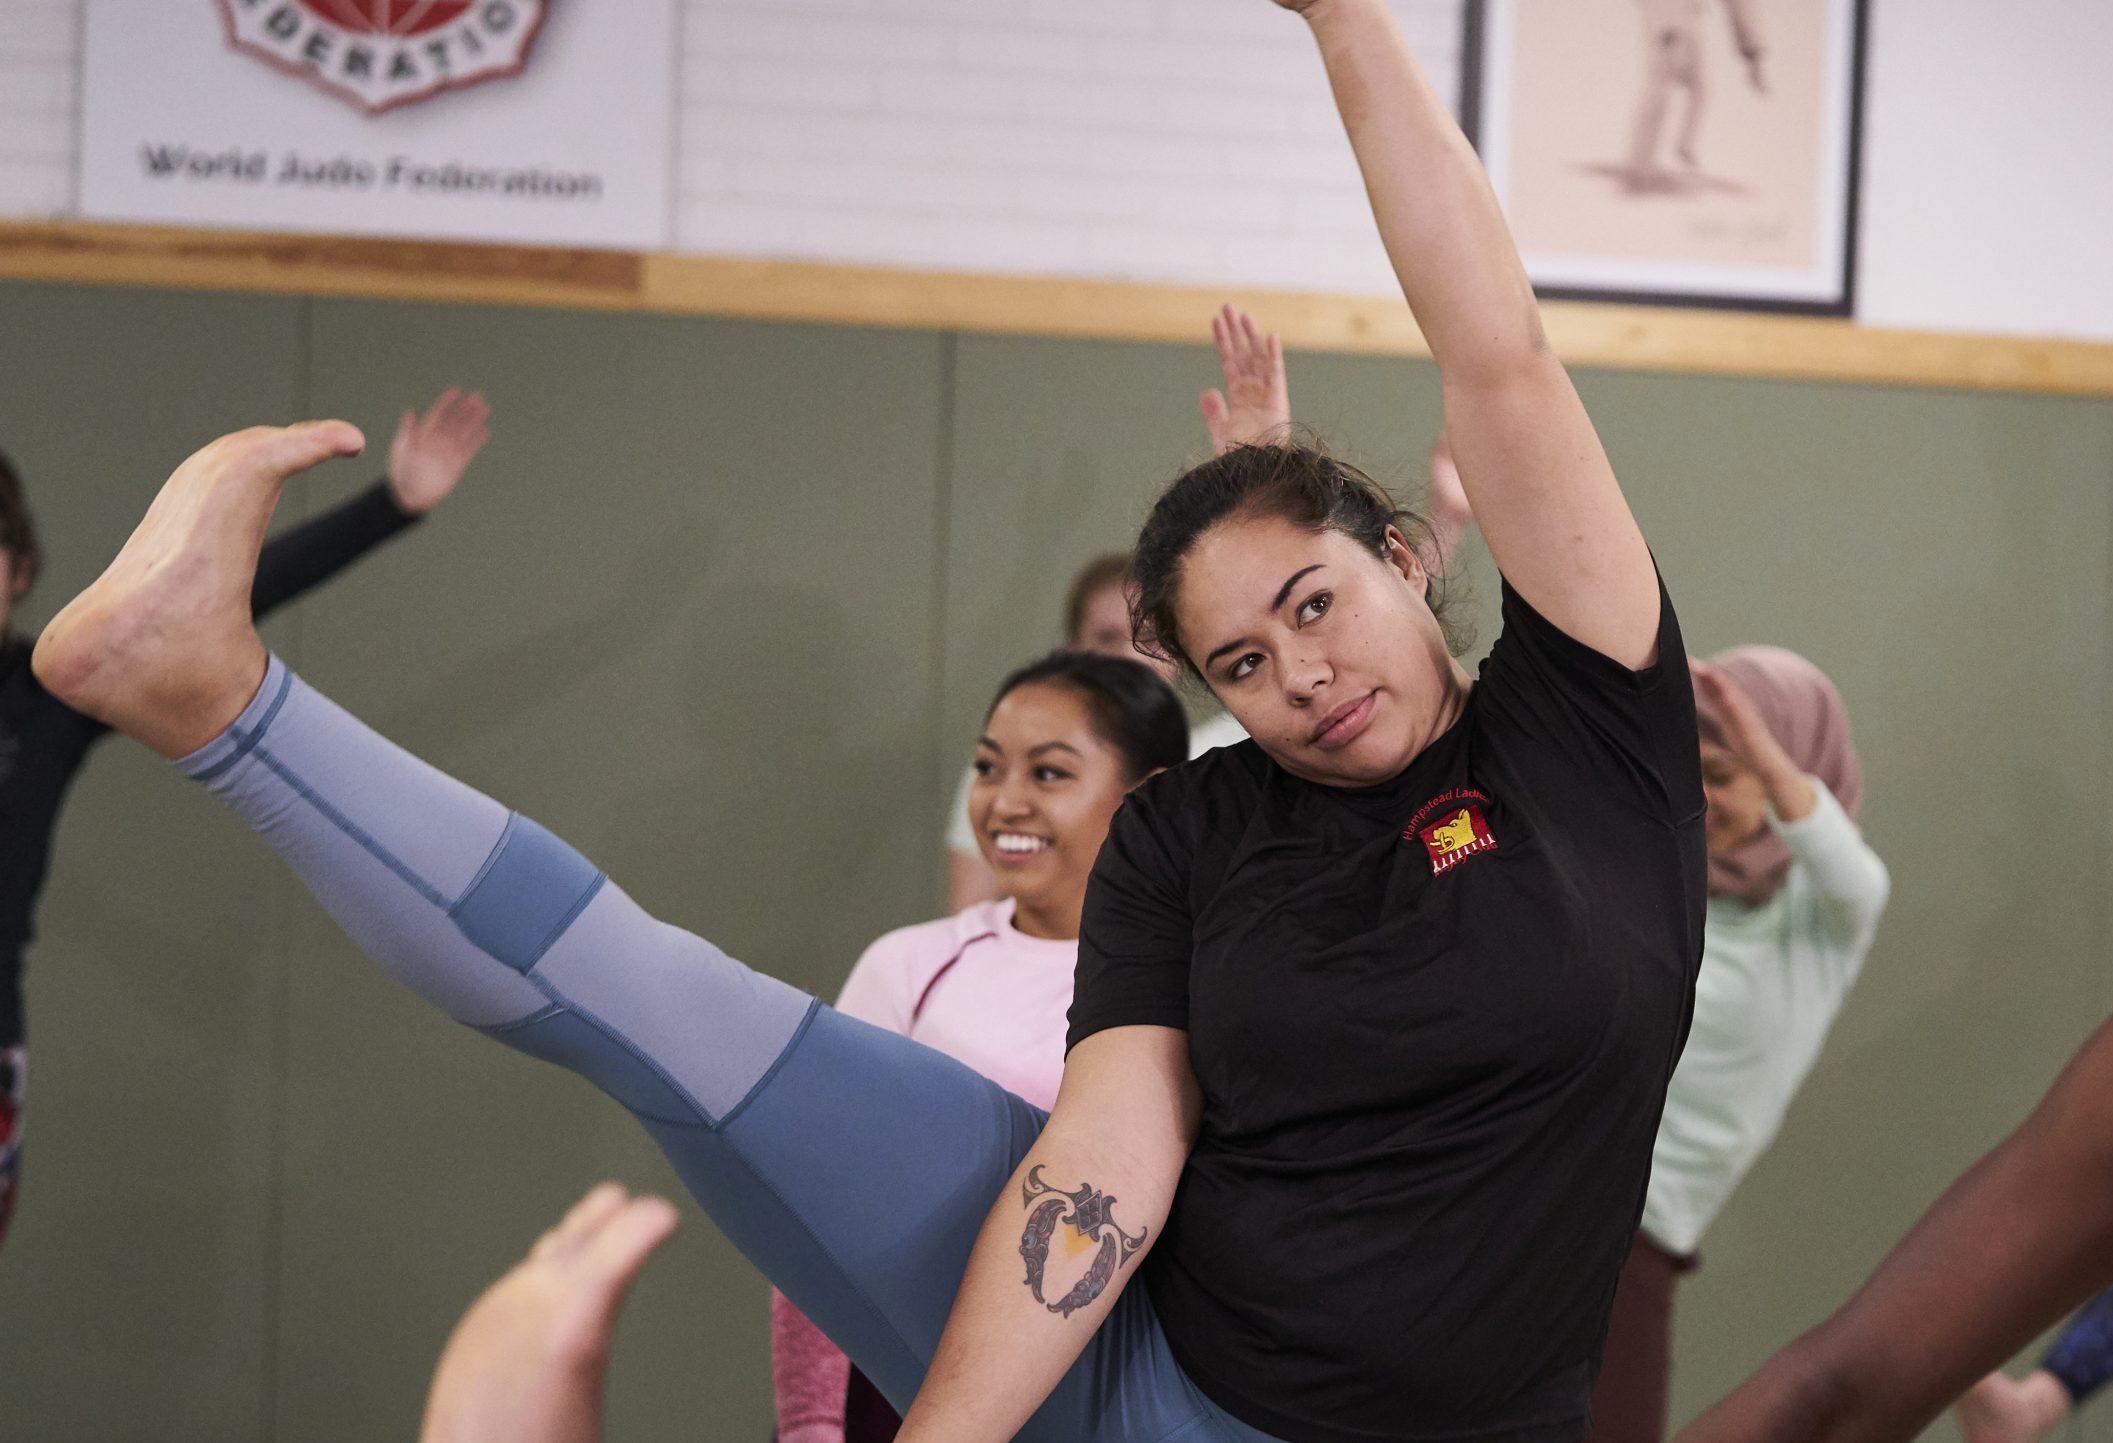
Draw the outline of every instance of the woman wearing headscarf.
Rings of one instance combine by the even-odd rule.
[[[1655,1443],[1665,1432],[1674,1287],[1678,1276],[1693,1267],[1700,1238],[1742,1178],[1770,1145],[1865,960],[1889,892],[1888,872],[1854,824],[1862,796],[1861,771],[1842,698],[1815,664],[1781,647],[1745,646],[1693,665],[1707,818],[1709,885],[1703,958],[1689,1040],[1673,1075],[1656,1143],[1642,1226],[1619,1284],[1604,1365],[1593,1397],[1594,1439],[1607,1443]]]

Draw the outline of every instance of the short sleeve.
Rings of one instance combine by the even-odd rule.
[[[1635,671],[1565,633],[1539,613],[1505,581],[1502,587],[1503,631],[1482,668],[1482,683],[1495,710],[1532,729],[1542,742],[1566,743],[1569,765],[1596,763],[1641,792],[1649,805],[1676,823],[1691,820],[1704,809],[1694,696],[1686,649],[1674,608],[1661,577],[1657,657],[1652,665]]]
[[[972,765],[964,771],[953,797],[946,833],[947,846],[950,851],[980,857],[980,851],[968,813],[969,794],[975,773]]]
[[[1150,1025],[1187,1029],[1192,930],[1186,871],[1159,822],[1156,801],[1168,795],[1157,780],[1133,792],[1116,814],[1089,880],[1085,897],[1066,1051],[1094,1033],[1121,1026]]]
[[[915,972],[918,952],[904,935],[913,928],[886,934],[868,946],[853,969],[838,998],[836,1009],[844,1014],[905,1036],[910,1032],[917,991]]]

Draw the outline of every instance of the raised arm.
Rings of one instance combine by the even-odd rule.
[[[1534,293],[1479,159],[1409,52],[1384,0],[1276,0],[1304,17],[1315,35],[1394,270],[1441,373],[1446,431],[1478,523],[1501,571],[1528,603],[1564,632],[1627,666],[1640,668],[1656,660],[1659,595],[1654,565],[1575,389],[1547,343]]]
[[[1263,332],[1247,313],[1228,303],[1212,319],[1213,336],[1225,387],[1206,390],[1200,397],[1200,408],[1216,456],[1242,445],[1281,445],[1289,439],[1292,417],[1282,342],[1276,334]]]
[[[1834,938],[1846,945],[1874,931],[1890,895],[1890,878],[1885,866],[1835,799],[1785,751],[1751,698],[1730,674],[1709,662],[1689,662],[1698,700],[1720,722],[1726,747],[1760,779],[1778,834],[1811,878],[1820,906],[1820,920]]]
[[[2028,1120],[1948,1190],[1839,1312],[1777,1353],[1757,1374],[1678,1436],[1683,1443],[1906,1443],[1966,1389],[2113,1278],[2113,1212],[2105,1184],[2113,1172],[2113,1024],[2107,1024],[2086,1044]]]
[[[405,411],[390,451],[388,477],[350,501],[276,537],[260,553],[252,595],[252,610],[259,619],[331,578],[376,547],[408,528],[450,495],[488,436],[489,409],[481,395],[450,389],[425,414]]]
[[[1429,458],[1429,496],[1426,519],[1430,529],[1429,555],[1425,559],[1427,570],[1441,578],[1449,576],[1460,544],[1474,517],[1446,436],[1441,430]]]
[[[1198,1127],[1201,1100],[1189,1061],[1187,1032],[1163,1027],[1130,1026],[1094,1033],[1071,1050],[1052,1118],[995,1204],[980,1234],[925,1383],[905,1420],[899,1443],[1001,1443],[1012,1438],[1064,1376],[1156,1242]],[[1104,1210],[1108,1224],[1095,1228],[1103,1250],[1089,1263],[1071,1263],[1058,1222],[1082,1209]]]

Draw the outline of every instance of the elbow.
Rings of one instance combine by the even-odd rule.
[[[1865,915],[1867,927],[1874,931],[1888,904],[1892,893],[1892,882],[1889,870],[1884,863],[1874,852],[1869,857],[1869,879],[1865,895]]]
[[[1537,307],[1529,290],[1526,309],[1514,324],[1494,326],[1476,333],[1465,345],[1456,341],[1441,354],[1434,348],[1434,357],[1445,388],[1498,395],[1545,384],[1550,368],[1561,369]]]
[[[1891,877],[1883,861],[1866,847],[1854,867],[1841,869],[1832,884],[1824,888],[1821,914],[1826,931],[1838,942],[1860,953],[1870,946],[1891,896]]]

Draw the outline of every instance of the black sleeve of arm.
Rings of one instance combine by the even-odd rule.
[[[1131,794],[1117,812],[1089,880],[1084,904],[1066,1051],[1091,1034],[1119,1026],[1150,1025],[1187,1029],[1192,930],[1185,871],[1154,818],[1151,781]]]
[[[253,614],[260,619],[335,575],[380,544],[413,525],[419,518],[397,506],[384,480],[349,501],[269,541],[262,550],[252,594]]]
[[[1526,723],[1553,751],[1557,746],[1576,763],[1594,762],[1629,775],[1635,786],[1673,819],[1682,822],[1700,813],[1705,805],[1700,779],[1695,702],[1684,639],[1671,600],[1661,578],[1658,655],[1652,666],[1633,670],[1568,635],[1540,615],[1506,582],[1501,586],[1504,629],[1482,669],[1486,708],[1503,710]]]

